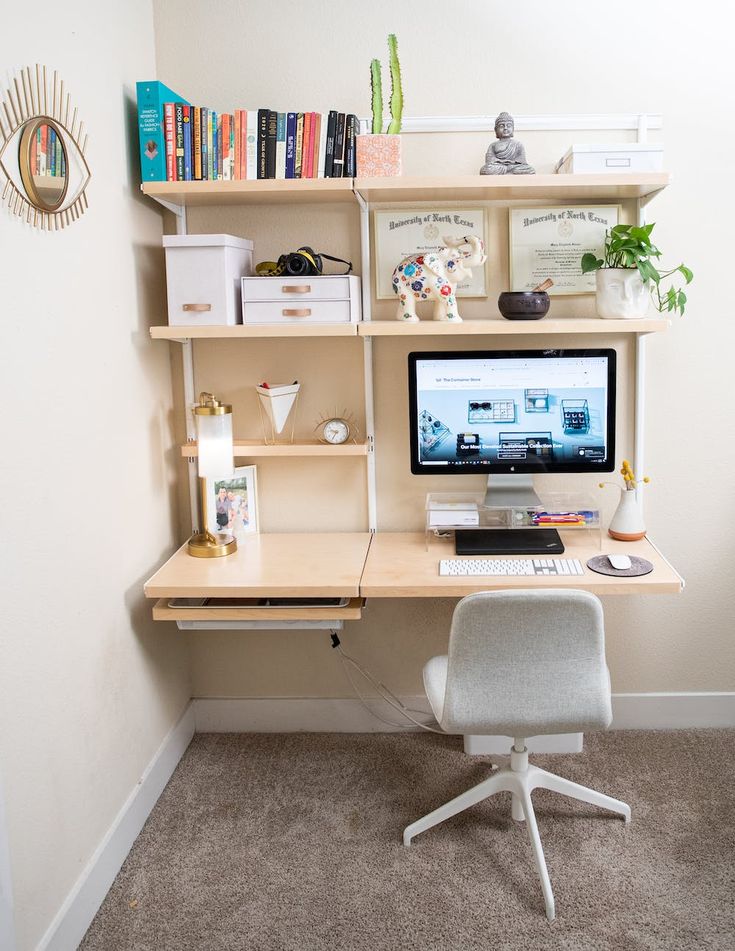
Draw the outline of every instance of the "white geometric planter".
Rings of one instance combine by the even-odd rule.
[[[278,385],[274,384],[267,387],[256,386],[260,404],[271,426],[272,434],[281,434],[300,391],[300,383]]]
[[[622,489],[619,504],[608,528],[608,533],[612,538],[623,541],[633,541],[644,537],[646,532],[640,508],[637,489],[632,490]]]

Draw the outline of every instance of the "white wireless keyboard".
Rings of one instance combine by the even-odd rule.
[[[554,576],[563,577],[584,575],[583,565],[576,559],[520,558],[515,559],[499,558],[457,558],[439,560],[439,576],[484,576],[488,577],[505,576]]]

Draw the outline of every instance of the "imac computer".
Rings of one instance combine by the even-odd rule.
[[[541,504],[533,489],[533,473],[558,473],[611,472],[614,468],[616,352],[611,349],[413,352],[409,356],[410,453],[412,474],[423,475],[488,474],[485,506],[536,506]],[[555,529],[513,529],[515,530],[472,529],[455,532],[457,554],[560,553],[565,549]]]

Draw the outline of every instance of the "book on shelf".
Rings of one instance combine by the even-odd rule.
[[[188,105],[187,101],[159,81],[143,81],[136,84],[141,170],[141,181],[167,181],[167,164],[165,130],[165,104],[178,102]]]
[[[219,113],[207,106],[193,105],[158,81],[137,83],[142,179],[146,181],[198,181],[354,177],[357,120],[354,115],[332,111],[280,112],[268,109],[236,109],[231,113]],[[41,149],[40,140],[36,152],[54,173],[61,167],[61,144],[53,138]]]

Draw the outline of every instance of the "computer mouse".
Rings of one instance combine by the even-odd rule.
[[[611,554],[607,556],[612,568],[620,571],[629,569],[633,566],[631,560],[627,555],[619,554]]]

